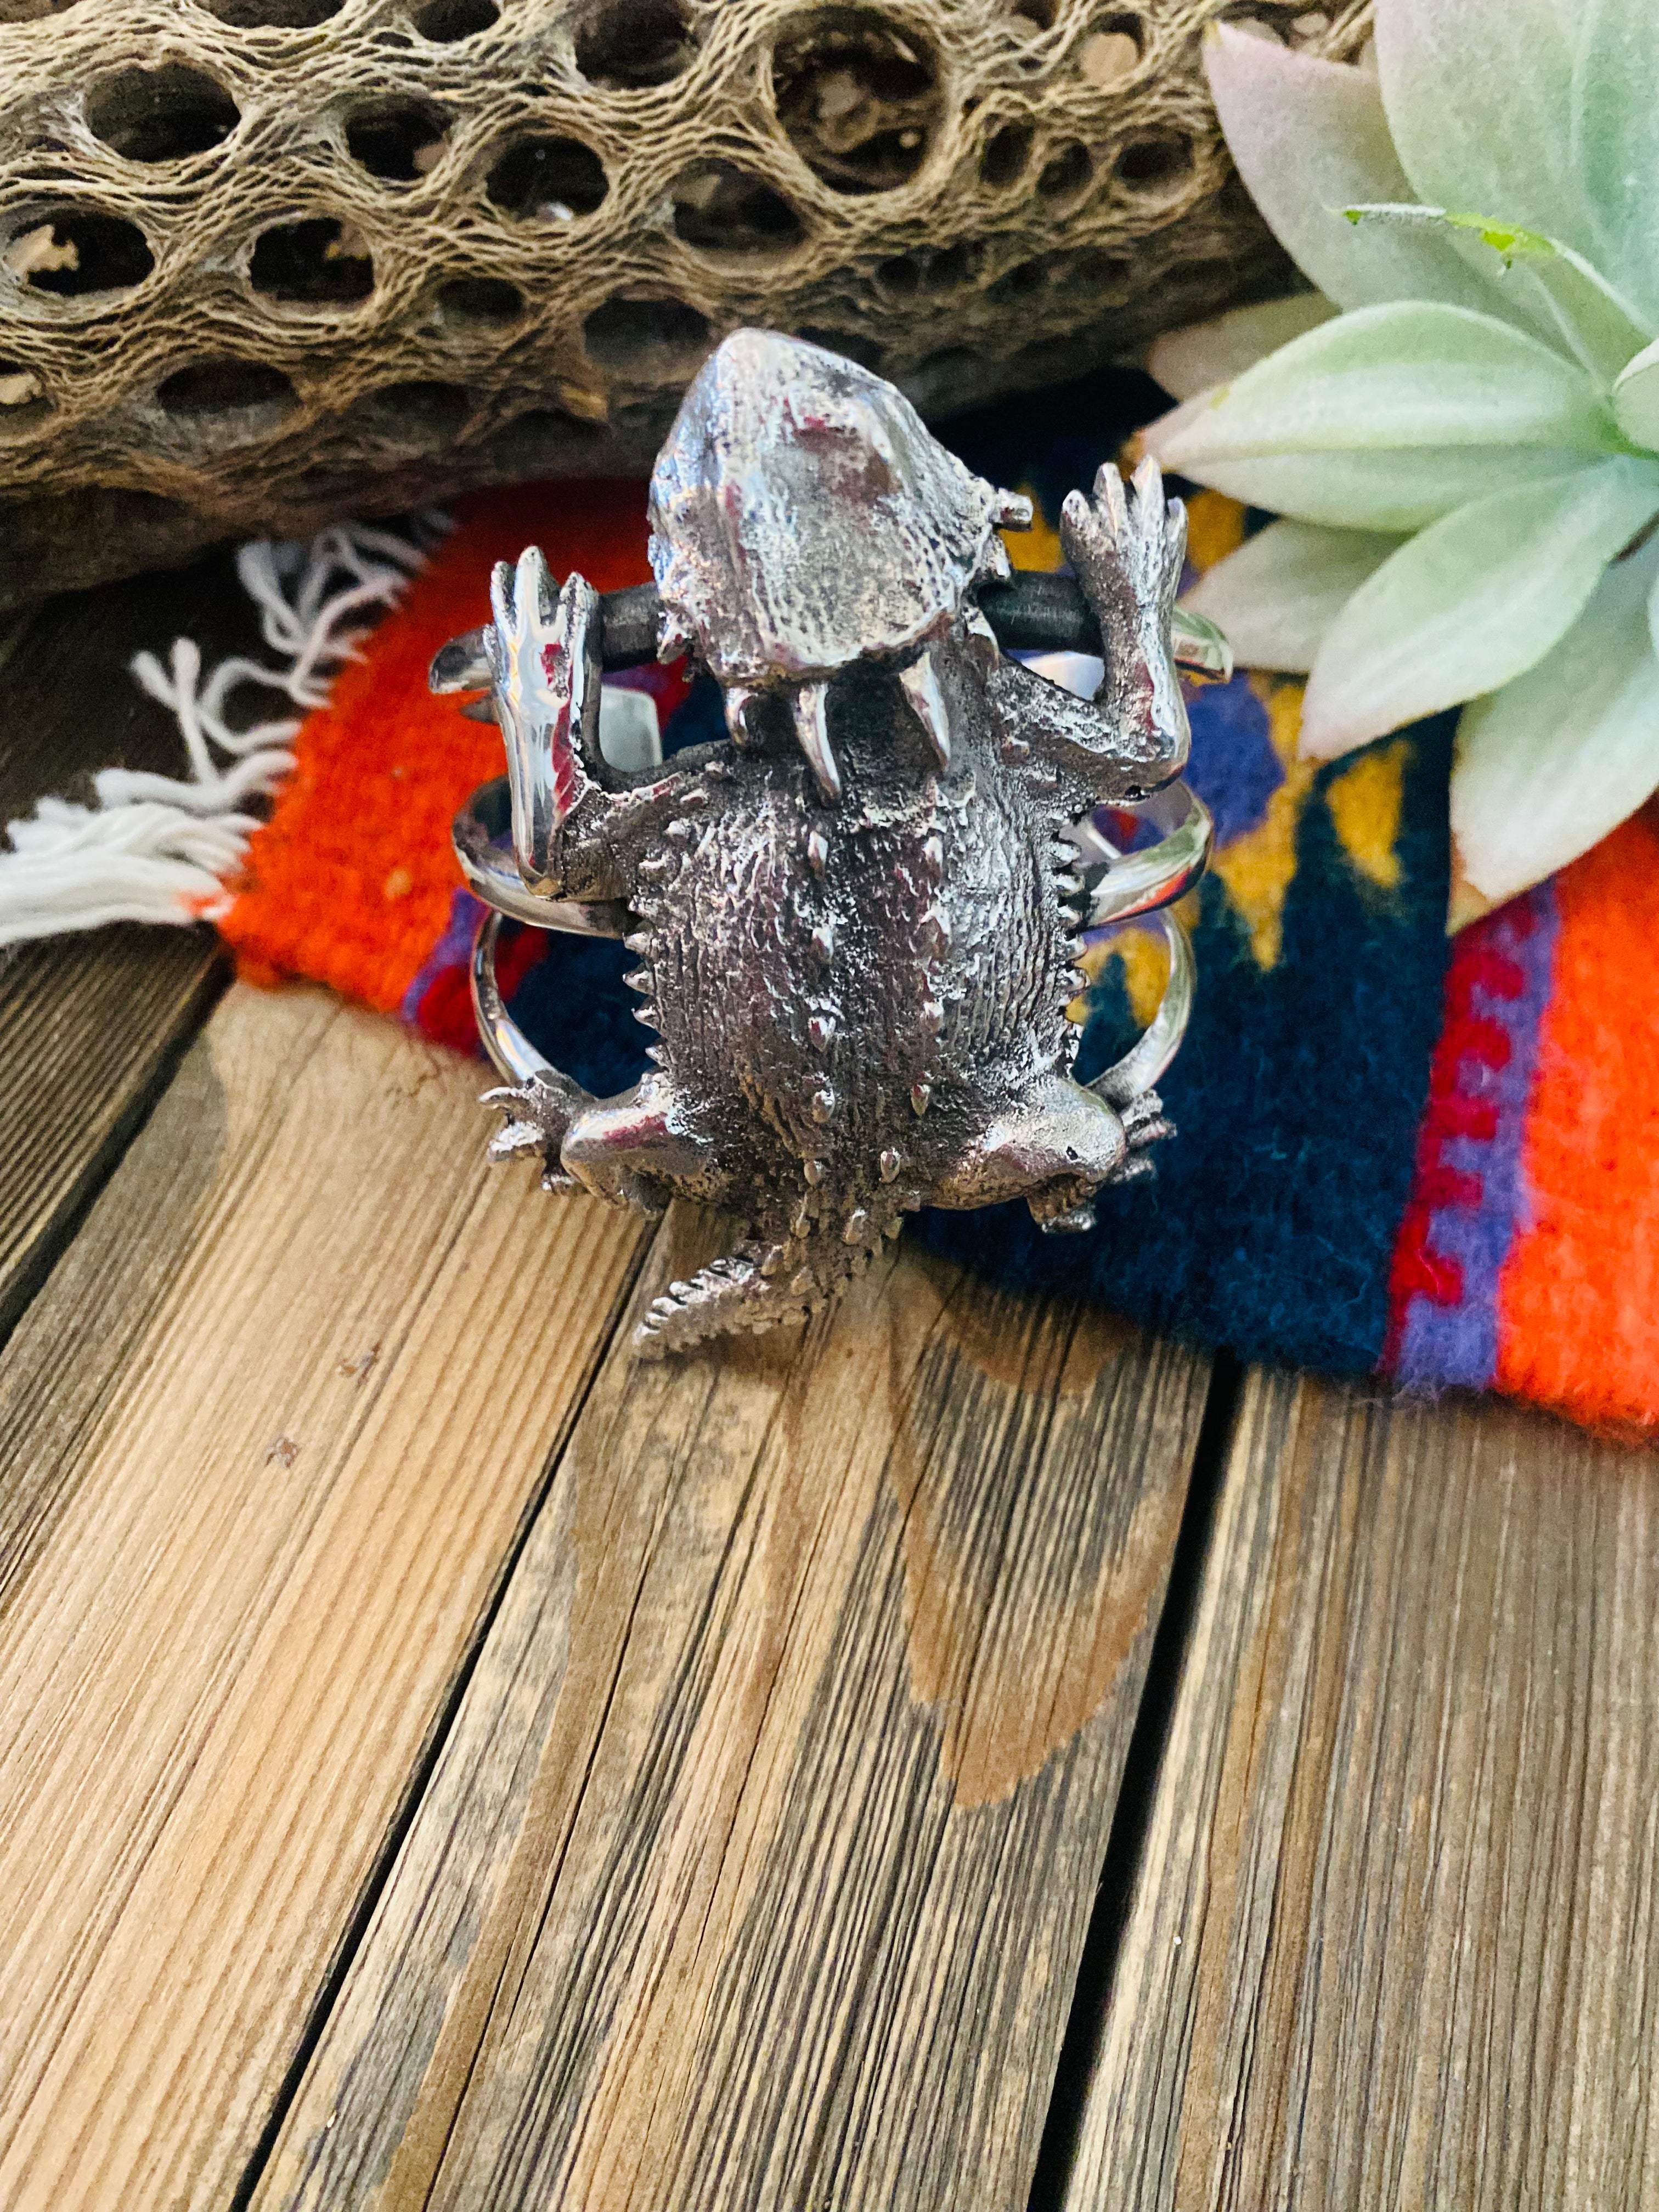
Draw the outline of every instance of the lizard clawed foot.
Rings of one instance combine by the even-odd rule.
[[[1101,629],[1105,672],[1096,702],[1117,734],[1164,778],[1184,764],[1190,738],[1173,653],[1171,623],[1185,556],[1187,514],[1180,499],[1166,500],[1158,465],[1149,457],[1138,468],[1127,493],[1113,464],[1098,471],[1091,500],[1073,490],[1062,504],[1060,541]]]
[[[1147,1148],[1176,1133],[1175,1125],[1164,1116],[1159,1095],[1151,1090],[1142,1092],[1119,1110],[1128,1146],[1121,1165],[1107,1179],[1108,1184],[1119,1184],[1152,1177],[1156,1172],[1156,1164]]]
[[[488,1158],[495,1164],[536,1155],[543,1160],[542,1187],[547,1190],[577,1188],[577,1181],[560,1166],[560,1153],[571,1119],[570,1101],[550,1085],[534,1079],[522,1086],[500,1086],[481,1094],[480,1103],[500,1109],[506,1116],[505,1124],[489,1142]]]
[[[1028,1202],[1034,1218],[1045,1234],[1084,1233],[1096,1226],[1095,1199],[1100,1189],[1150,1178],[1156,1174],[1156,1165],[1148,1148],[1176,1133],[1174,1125],[1164,1115],[1161,1101],[1155,1091],[1141,1093],[1120,1110],[1126,1148],[1118,1164],[1100,1179],[1063,1178],[1031,1194]]]
[[[593,588],[575,573],[556,589],[540,550],[532,545],[522,553],[516,567],[497,563],[491,581],[492,622],[483,636],[492,675],[495,718],[501,729],[507,757],[514,852],[524,880],[534,889],[550,885],[556,835],[592,787],[584,754],[599,688],[599,600]]]
[[[1063,501],[1060,532],[1062,546],[1100,625],[1109,654],[1134,650],[1146,617],[1167,618],[1180,586],[1186,544],[1186,511],[1180,499],[1166,499],[1158,464],[1150,457],[1139,464],[1127,492],[1115,466],[1109,462],[1097,471],[1092,499],[1074,489]]]

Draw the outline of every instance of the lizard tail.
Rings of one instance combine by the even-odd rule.
[[[866,1270],[884,1235],[896,1235],[902,1217],[900,1206],[855,1208],[844,1218],[815,1220],[805,1233],[773,1243],[745,1239],[727,1257],[716,1261],[655,1298],[632,1334],[635,1351],[644,1358],[657,1358],[726,1333],[757,1331],[804,1320],[839,1296],[852,1279]]]

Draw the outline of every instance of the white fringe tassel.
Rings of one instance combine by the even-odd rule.
[[[174,713],[191,770],[188,780],[110,767],[95,775],[94,806],[47,797],[31,817],[5,825],[12,850],[0,853],[0,946],[125,920],[182,925],[223,915],[258,817],[243,809],[275,792],[293,769],[300,714],[234,731],[222,718],[230,693],[246,683],[283,692],[302,713],[325,702],[332,680],[369,624],[362,617],[393,604],[448,524],[441,515],[417,516],[412,538],[361,525],[332,527],[308,544],[262,541],[242,547],[235,557],[240,582],[260,610],[264,640],[283,664],[273,668],[239,655],[222,661],[204,678],[200,648],[188,637],[174,641],[167,668],[149,652],[134,658],[131,672],[145,691]]]

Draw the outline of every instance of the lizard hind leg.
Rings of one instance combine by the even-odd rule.
[[[1099,1189],[1109,1185],[1129,1182],[1152,1176],[1157,1170],[1149,1146],[1175,1133],[1174,1125],[1164,1117],[1158,1095],[1150,1091],[1139,1093],[1118,1110],[1125,1146],[1107,1174],[1099,1178],[1067,1172],[1027,1193],[1027,1203],[1034,1221],[1047,1234],[1087,1232],[1096,1225],[1095,1199]]]
[[[1051,1074],[999,1109],[928,1193],[929,1202],[945,1207],[972,1207],[1024,1196],[1035,1219],[1046,1231],[1085,1229],[1092,1224],[1092,1195],[1103,1186],[1151,1172],[1144,1148],[1170,1133],[1152,1093],[1121,1112],[1066,1075]]]
[[[723,1197],[725,1179],[718,1171],[713,1146],[695,1127],[667,1076],[653,1072],[630,1091],[610,1100],[592,1103],[571,1121],[559,1151],[562,1170],[608,1203],[630,1206],[656,1218],[664,1212],[671,1191],[713,1203]]]

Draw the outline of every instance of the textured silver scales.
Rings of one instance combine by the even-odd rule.
[[[1148,463],[1127,493],[1113,469],[1065,504],[1061,540],[1102,632],[1107,672],[1096,700],[1082,702],[1002,654],[975,594],[1009,573],[999,528],[1030,520],[1026,502],[982,483],[939,446],[893,386],[813,345],[746,331],[725,341],[690,388],[653,480],[651,518],[663,658],[689,652],[725,689],[730,741],[679,754],[659,774],[626,777],[607,769],[598,747],[601,605],[579,575],[556,589],[535,548],[495,572],[484,651],[507,756],[514,878],[495,902],[551,926],[625,932],[654,1065],[634,1091],[599,1101],[541,1059],[512,1026],[494,986],[495,915],[474,962],[482,1030],[509,1085],[488,1095],[508,1114],[493,1155],[540,1157],[547,1182],[657,1213],[674,1194],[728,1208],[748,1225],[731,1255],[657,1300],[636,1335],[647,1353],[803,1316],[836,1292],[918,1206],[972,1207],[1022,1196],[1045,1229],[1087,1228],[1098,1189],[1152,1171],[1151,1146],[1170,1133],[1152,1086],[1183,1025],[1191,963],[1175,926],[1167,1004],[1140,1047],[1088,1087],[1072,1079],[1079,931],[1091,921],[1167,906],[1203,866],[1208,821],[1177,784],[1188,734],[1170,639],[1186,522]],[[1091,809],[1149,803],[1171,834],[1102,874]],[[457,830],[472,880],[489,894],[480,801]]]

